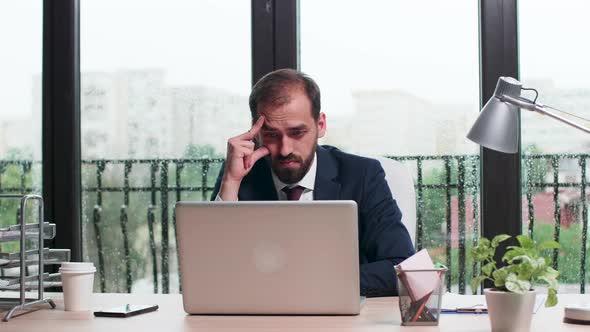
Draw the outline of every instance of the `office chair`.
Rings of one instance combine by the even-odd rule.
[[[383,157],[372,157],[380,162],[385,172],[385,177],[393,196],[397,203],[402,213],[402,222],[409,232],[412,243],[415,245],[416,227],[416,195],[412,176],[406,165],[398,161]]]

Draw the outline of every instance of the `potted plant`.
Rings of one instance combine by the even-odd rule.
[[[494,259],[495,252],[500,243],[512,237],[506,234],[495,236],[491,242],[485,238],[481,238],[478,245],[471,250],[471,256],[477,262],[481,263],[481,274],[472,279],[471,286],[474,295],[482,281],[489,280],[493,282],[494,288],[484,290],[492,330],[510,331],[515,330],[526,330],[530,328],[536,295],[533,285],[548,285],[548,292],[545,306],[550,307],[557,304],[558,272],[550,266],[551,259],[542,255],[545,249],[557,249],[561,246],[556,241],[547,241],[537,244],[529,236],[523,235],[516,236],[519,246],[508,246],[502,260],[507,265],[498,268]]]

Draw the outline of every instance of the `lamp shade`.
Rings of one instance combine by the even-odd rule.
[[[498,97],[507,95],[513,97],[519,97],[521,88],[520,82],[510,77],[501,77],[498,81],[494,95],[485,105],[481,111],[476,121],[466,137],[472,141],[487,148],[506,153],[515,153],[518,151],[519,139],[519,130],[518,125],[519,111],[519,107],[502,100]]]
[[[487,102],[467,136],[472,141],[487,148],[506,153],[516,153],[518,150],[519,138],[518,127],[518,107],[503,101],[494,96]]]

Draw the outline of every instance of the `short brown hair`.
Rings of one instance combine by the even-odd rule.
[[[249,98],[249,105],[253,122],[258,119],[258,105],[267,104],[278,106],[284,105],[290,101],[289,97],[286,93],[291,88],[302,88],[305,92],[311,103],[312,107],[312,115],[315,121],[318,121],[321,107],[320,96],[320,91],[318,86],[313,79],[301,72],[293,69],[286,68],[271,72],[262,77],[254,86]]]

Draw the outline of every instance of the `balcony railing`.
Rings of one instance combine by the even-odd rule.
[[[174,203],[180,200],[208,200],[223,159],[140,159],[136,160],[83,160],[82,165],[83,187],[82,198],[85,257],[95,262],[98,268],[98,291],[131,291],[138,279],[149,280],[153,291],[166,293],[177,290],[171,288],[171,278],[179,280],[180,276],[177,265]],[[468,257],[469,249],[478,242],[479,234],[479,156],[467,155],[449,155],[445,156],[419,156],[389,157],[405,163],[414,173],[417,201],[416,249],[428,248],[432,255],[449,266],[450,270],[447,276],[447,287],[460,293],[468,292],[468,281],[477,271],[478,267]],[[568,227],[572,224],[581,227],[578,253],[580,266],[577,278],[580,293],[585,293],[588,225],[586,190],[586,161],[590,155],[577,154],[573,155],[523,155],[524,184],[523,184],[525,227],[533,235],[537,221],[536,204],[543,207],[539,197],[547,196],[546,190],[552,190],[551,204],[553,209],[553,239],[560,241],[564,203],[560,197],[575,192],[579,194],[569,197],[566,208],[575,212],[567,218]],[[40,162],[0,160],[0,193],[10,193],[39,191],[31,179],[36,172],[40,173]],[[559,167],[572,161],[577,162],[578,170],[573,172],[571,167]],[[559,250],[554,250],[554,268],[559,264]],[[5,216],[9,209],[0,205],[0,210]],[[554,181],[546,181],[551,175]]]

